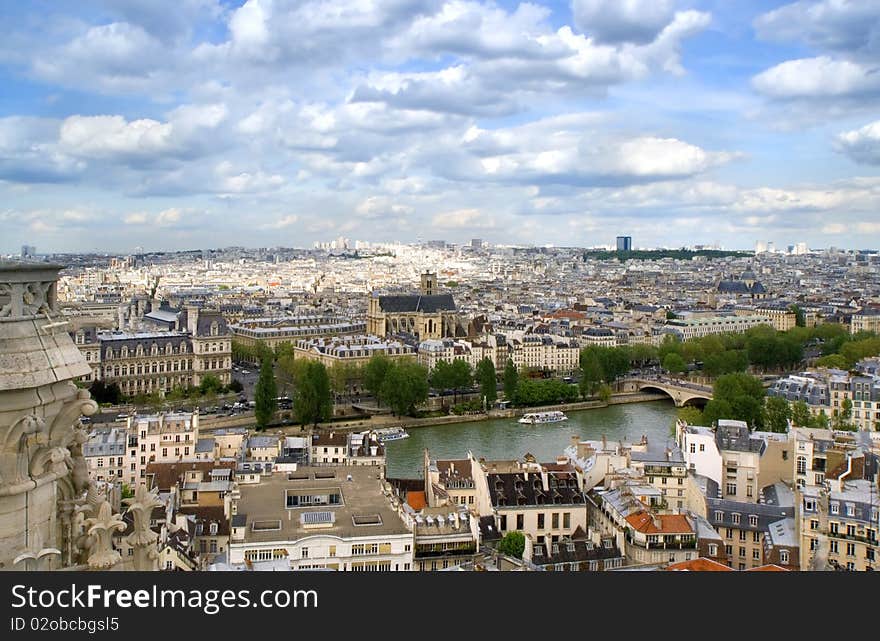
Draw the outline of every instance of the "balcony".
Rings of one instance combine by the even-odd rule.
[[[869,538],[863,535],[850,535],[843,532],[829,532],[829,537],[837,539],[850,541],[859,542],[874,546],[877,546],[880,542],[877,538]]]

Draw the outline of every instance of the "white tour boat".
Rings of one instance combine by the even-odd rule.
[[[410,436],[402,427],[391,427],[393,428],[388,428],[376,430],[376,434],[379,441],[384,443],[384,442],[404,439]]]
[[[517,421],[520,423],[529,424],[552,423],[568,420],[568,417],[561,411],[547,411],[549,412],[526,413]]]

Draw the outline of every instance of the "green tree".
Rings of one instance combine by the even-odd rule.
[[[713,384],[713,400],[707,404],[704,414],[707,421],[716,421],[720,419],[733,419],[746,421],[754,429],[761,429],[764,424],[764,403],[765,391],[760,379],[745,373],[734,373],[721,376]]]
[[[788,307],[789,311],[794,312],[796,317],[796,327],[806,327],[806,317],[804,312],[797,304],[793,304]]]
[[[236,379],[232,379],[228,387],[229,391],[236,393],[240,393],[244,390],[242,383]]]
[[[392,366],[392,360],[385,355],[380,353],[372,356],[364,367],[363,378],[364,386],[376,399],[377,405],[380,405],[383,394],[384,381],[388,373]]]
[[[382,397],[398,417],[406,414],[413,415],[418,404],[425,402],[428,394],[428,373],[425,367],[409,360],[405,360],[393,364],[386,372],[381,390]]]
[[[848,398],[844,398],[841,404],[841,409],[834,417],[833,425],[835,429],[856,431],[856,426],[850,422],[852,415],[852,401]]]
[[[255,409],[255,417],[258,430],[263,430],[271,420],[277,407],[277,387],[272,359],[267,356],[262,359],[259,377],[256,384],[254,393]]]
[[[215,394],[222,392],[224,386],[218,377],[211,374],[206,374],[201,380],[199,387],[199,391],[202,395]]]
[[[847,358],[840,354],[828,354],[830,355],[823,356],[817,359],[815,365],[818,367],[847,370],[850,368],[850,363]]]
[[[455,401],[457,401],[458,390],[470,388],[473,383],[473,374],[471,370],[470,364],[462,359],[454,359],[451,364],[451,379],[455,390],[454,397]]]
[[[331,417],[333,404],[330,378],[324,364],[316,361],[307,361],[304,374],[295,387],[294,396],[294,413],[298,422],[304,425],[311,423],[316,426],[320,421],[327,421]]]
[[[611,387],[607,384],[603,384],[598,388],[597,393],[598,397],[602,402],[607,404],[610,400],[612,395],[612,391]]]
[[[505,398],[511,401],[515,396],[519,380],[519,374],[515,365],[512,359],[508,358],[503,373],[503,382]]]
[[[676,410],[677,418],[685,422],[690,425],[703,425],[704,418],[703,413],[700,409],[694,406],[684,406]]]
[[[479,362],[476,369],[476,379],[479,383],[481,399],[485,399],[486,407],[491,408],[497,397],[497,380],[495,366],[491,359],[486,357]]]
[[[811,426],[820,429],[829,429],[830,421],[824,409],[821,409],[817,415],[812,422]]]
[[[791,420],[794,426],[801,427],[809,427],[814,423],[814,419],[806,402],[800,400],[795,402],[791,406]]]
[[[786,433],[788,430],[788,422],[792,415],[792,410],[790,405],[786,399],[779,397],[767,397],[765,401],[765,414],[766,416],[765,425],[770,431],[780,433]]]
[[[668,371],[674,373],[684,373],[687,369],[687,365],[682,357],[676,353],[672,352],[665,357],[663,361],[663,368]]]
[[[579,391],[582,396],[586,397],[594,395],[602,381],[603,375],[602,367],[597,354],[594,350],[584,349],[580,355],[580,360],[581,378],[579,384]]]
[[[126,499],[134,497],[135,493],[129,484],[123,482],[121,489],[121,499]]]
[[[520,531],[509,531],[499,542],[498,547],[498,551],[503,554],[521,560],[525,549],[525,535]]]

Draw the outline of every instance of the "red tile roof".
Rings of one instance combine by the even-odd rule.
[[[752,568],[745,571],[749,571],[774,572],[788,572],[789,570],[783,567],[773,564],[768,564],[754,568]]]
[[[685,516],[681,515],[663,514],[665,515],[653,515],[646,511],[642,511],[630,515],[626,517],[627,522],[636,530],[645,534],[692,534],[693,530]],[[654,523],[654,516],[661,522],[658,528]]]
[[[727,566],[708,558],[701,557],[697,559],[672,564],[666,567],[666,571],[734,571]]]
[[[422,491],[408,491],[407,494],[407,502],[414,510],[418,511],[423,509],[426,505],[425,493]]]

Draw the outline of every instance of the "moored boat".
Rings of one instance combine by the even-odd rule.
[[[518,420],[519,423],[528,424],[537,424],[558,422],[568,420],[568,417],[561,411],[547,411],[549,412],[526,413]]]

